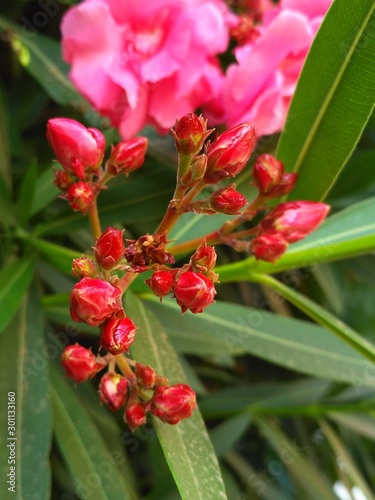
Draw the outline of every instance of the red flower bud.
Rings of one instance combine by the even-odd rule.
[[[56,185],[56,187],[62,191],[67,191],[71,184],[75,183],[73,176],[70,174],[64,171],[54,169],[53,171],[55,178],[56,179],[52,182]]]
[[[123,173],[127,175],[131,172],[139,168],[144,162],[148,144],[148,139],[144,137],[137,137],[132,139],[120,142],[112,150],[107,167],[109,172],[113,175],[117,175]]]
[[[72,319],[77,322],[84,322],[92,326],[99,326],[108,318],[122,311],[122,301],[121,303],[122,292],[119,288],[105,281],[99,279],[83,278],[80,282],[75,285],[72,291],[70,299],[70,311]]]
[[[272,189],[280,183],[284,172],[284,166],[282,162],[278,160],[273,156],[269,154],[264,154],[257,157],[253,170],[253,176],[255,183],[259,190],[261,194],[269,193]]]
[[[123,231],[110,227],[96,240],[96,244],[94,248],[94,253],[97,261],[101,268],[105,270],[112,270],[120,261],[123,258],[125,250],[125,246],[123,238]]]
[[[284,173],[279,184],[274,187],[268,194],[269,197],[276,198],[283,196],[290,193],[294,188],[298,177],[298,173],[292,173],[286,172],[288,173]]]
[[[292,201],[280,204],[274,209],[261,221],[259,226],[261,235],[267,232],[277,232],[281,234],[288,243],[292,243],[302,239],[315,230],[325,219],[330,209],[328,205],[319,202],[305,201]]]
[[[249,159],[253,150],[256,136],[254,126],[245,123],[229,129],[218,137],[208,148],[207,153],[208,160],[207,167],[204,179],[208,184],[216,184],[221,180],[228,177],[233,177],[239,173],[245,166]]]
[[[106,366],[107,361],[102,358],[97,358],[91,351],[91,349],[87,349],[77,344],[66,347],[63,351],[62,356],[62,364],[65,370],[65,375],[78,383],[93,377],[95,374]]]
[[[218,190],[211,194],[210,199],[210,205],[215,211],[229,215],[234,215],[240,213],[240,209],[242,208],[248,203],[246,198],[240,193],[235,189],[235,183],[229,186]]]
[[[205,239],[190,258],[190,262],[193,271],[198,272],[205,274],[213,270],[216,264],[217,256],[214,246],[208,246]]]
[[[137,329],[133,322],[128,316],[124,318],[110,318],[101,326],[101,330],[99,342],[100,346],[107,350],[110,354],[117,355],[125,351],[127,352],[134,341]]]
[[[73,260],[72,265],[72,273],[75,277],[80,278],[88,277],[91,278],[95,278],[99,273],[99,268],[96,262],[89,258],[83,255],[82,257]]]
[[[103,135],[99,130],[93,129],[88,129],[78,122],[74,120],[66,118],[55,118],[48,121],[47,128],[47,138],[57,158],[65,170],[69,173],[75,173],[76,165],[73,164],[77,160],[83,165],[84,169],[96,171],[100,166],[104,154],[105,140]],[[80,174],[78,178],[83,178]]]
[[[127,393],[128,383],[127,379],[123,376],[116,373],[105,373],[101,379],[99,386],[99,394],[101,402],[107,405],[110,410],[114,412],[120,408],[125,405],[127,398]]]
[[[180,119],[177,119],[174,129],[170,129],[174,138],[178,152],[183,155],[193,156],[199,153],[203,146],[204,142],[213,130],[207,130],[207,121],[200,114],[199,118],[195,113],[189,113]]]
[[[154,370],[151,366],[145,366],[139,363],[135,363],[135,374],[137,378],[138,384],[142,387],[146,389],[150,389],[154,387],[158,380],[158,376]]]
[[[136,403],[134,404],[128,405],[125,411],[124,418],[125,423],[129,426],[132,432],[138,427],[146,424],[146,412],[145,405],[141,403]]]
[[[196,394],[188,385],[182,384],[177,384],[172,386],[160,386],[156,388],[154,395],[151,401],[150,412],[166,423],[172,424],[176,424],[185,418],[190,417],[196,406]]]
[[[196,156],[191,162],[187,172],[180,178],[180,184],[185,187],[189,187],[195,184],[204,177],[207,165],[207,157],[204,153],[203,155]]]
[[[70,186],[67,192],[66,196],[69,202],[70,207],[75,211],[80,211],[85,215],[93,200],[94,195],[93,190],[90,184],[86,182],[78,182]]]
[[[156,296],[161,298],[169,294],[172,290],[174,278],[171,272],[167,271],[157,271],[148,279],[144,281],[151,289]]]
[[[209,305],[213,302],[216,291],[212,281],[202,274],[194,272],[184,272],[179,277],[174,287],[174,296],[183,313],[189,310],[194,313],[201,313]]]
[[[272,232],[274,233],[266,233],[251,240],[248,247],[249,251],[255,256],[257,260],[262,260],[268,262],[274,262],[278,259],[284,254],[288,247],[288,243],[280,233]]]

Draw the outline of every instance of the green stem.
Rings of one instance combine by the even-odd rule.
[[[174,195],[168,207],[165,215],[156,232],[158,234],[168,234],[171,230],[181,215],[185,214],[185,209],[192,200],[205,186],[205,182],[202,180],[190,189],[190,190],[186,196],[184,196],[187,189],[182,187],[178,184],[175,191]]]
[[[188,241],[183,243],[178,244],[170,247],[168,250],[173,256],[185,254],[196,250],[198,246],[202,243],[203,239],[207,239],[206,240],[207,245],[215,245],[221,243],[220,235],[219,231],[215,231],[208,234]]]
[[[262,274],[248,273],[248,280],[263,284],[268,286],[279,293],[283,297],[302,311],[308,316],[333,333],[370,361],[375,364],[375,346],[362,337],[347,325],[319,305],[315,303],[310,299],[282,283],[269,275]]]
[[[91,229],[94,239],[98,238],[102,233],[100,221],[98,211],[96,198],[95,198],[89,207],[88,210],[87,214],[90,222]]]
[[[116,363],[123,374],[131,383],[135,383],[136,379],[135,375],[128,363],[128,361],[126,357],[122,354],[119,355],[115,357],[116,361]]]

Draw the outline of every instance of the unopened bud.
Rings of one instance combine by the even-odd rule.
[[[93,200],[94,196],[93,190],[90,184],[86,182],[78,182],[70,186],[65,197],[69,200],[69,204],[73,211],[79,211],[85,215]]]
[[[110,227],[108,227],[104,233],[96,240],[94,251],[95,257],[100,267],[105,270],[111,270],[120,262],[124,255],[125,247],[123,237],[123,231]]]
[[[292,243],[301,240],[316,229],[325,219],[331,207],[323,203],[310,201],[292,201],[280,204],[274,209],[260,222],[259,227],[260,231],[259,235],[271,232],[277,232],[281,234],[288,243]]]
[[[91,349],[87,349],[82,346],[76,344],[68,346],[63,350],[62,357],[62,364],[65,370],[65,375],[78,383],[93,377],[95,374],[106,366],[107,360],[101,358],[97,358],[91,351]]]
[[[89,278],[94,278],[98,276],[100,271],[98,266],[96,262],[86,256],[82,255],[81,257],[73,260],[72,265],[72,273],[75,277],[80,278],[88,277]]]
[[[145,404],[141,403],[134,403],[127,406],[124,415],[124,419],[125,423],[129,426],[130,430],[133,431],[138,427],[146,424],[146,413]]]
[[[168,271],[157,271],[149,278],[145,282],[151,289],[156,296],[161,298],[171,293],[173,287],[174,279],[173,274]]]
[[[174,295],[179,306],[180,306],[183,313],[189,310],[194,313],[201,313],[209,305],[214,301],[214,296],[216,295],[216,291],[212,281],[202,274],[195,272],[184,272],[179,277],[174,287]]]
[[[55,178],[53,182],[56,186],[59,189],[64,192],[67,191],[70,186],[71,185],[75,183],[74,177],[70,174],[64,171],[54,169],[53,171]]]
[[[256,139],[254,126],[246,123],[229,129],[218,137],[207,149],[207,154],[208,160],[206,172],[204,178],[207,184],[216,184],[221,180],[228,177],[233,177],[242,171],[249,159],[253,150],[254,144]]]
[[[183,419],[190,417],[196,406],[196,394],[188,385],[182,384],[177,384],[172,386],[160,386],[156,388],[154,395],[151,401],[150,412],[165,422],[173,425],[178,423]]]
[[[227,187],[222,188],[214,192],[210,197],[210,205],[216,212],[223,213],[228,215],[232,215],[239,214],[241,209],[248,203],[246,198],[239,192],[235,188],[235,183]]]
[[[146,389],[150,389],[154,387],[158,379],[157,374],[151,366],[145,366],[139,363],[136,363],[135,368],[135,373],[139,386]]]
[[[48,121],[47,128],[47,138],[57,158],[65,170],[69,173],[75,173],[79,178],[83,178],[81,174],[77,175],[77,164],[73,162],[79,161],[84,170],[95,171],[99,169],[103,157],[105,145],[105,140],[103,135],[98,129],[88,129],[78,122],[74,120],[66,118],[55,118]]]
[[[282,178],[279,184],[274,187],[268,194],[269,197],[276,198],[283,196],[290,193],[293,190],[298,177],[298,173],[290,173],[288,172],[283,174]]]
[[[125,405],[127,398],[128,381],[125,377],[117,373],[105,373],[101,379],[99,386],[99,394],[101,402],[108,406],[109,409],[114,412]]]
[[[148,145],[148,139],[145,137],[135,137],[135,138],[121,142],[113,148],[107,166],[109,172],[113,175],[117,175],[123,173],[127,175],[140,167],[144,162],[145,157]]]
[[[207,165],[207,156],[204,154],[197,156],[192,160],[187,172],[182,176],[180,180],[180,184],[185,187],[191,187],[204,177]]]
[[[280,233],[272,232],[274,233],[266,233],[251,240],[249,244],[248,249],[256,258],[258,260],[262,260],[268,262],[274,262],[278,259],[284,254],[288,247],[288,243]]]
[[[177,150],[180,154],[188,156],[193,156],[199,153],[202,148],[206,138],[210,135],[213,130],[207,130],[207,121],[201,115],[199,116],[193,113],[189,113],[180,119],[177,119],[174,129],[170,130],[175,140]]]
[[[80,282],[75,285],[72,291],[70,299],[70,311],[73,321],[80,322],[84,322],[92,326],[99,326],[107,319],[122,311],[122,301],[121,303],[122,292],[119,288],[103,280],[90,278],[83,278]]]
[[[205,239],[190,258],[190,262],[193,271],[201,273],[205,275],[209,272],[213,270],[216,264],[217,256],[214,246],[208,246]]]
[[[99,342],[100,346],[107,350],[107,351],[113,355],[118,355],[125,351],[127,352],[135,339],[136,331],[136,327],[133,322],[129,317],[123,318],[109,318],[101,327],[100,337]]]
[[[272,189],[280,183],[284,172],[284,166],[282,162],[278,160],[273,156],[269,154],[264,154],[257,157],[252,173],[255,183],[259,190],[261,194],[269,193]]]

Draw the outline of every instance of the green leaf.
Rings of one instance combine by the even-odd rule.
[[[14,262],[0,271],[0,307],[1,311],[0,320],[0,331],[1,333],[14,316],[22,301],[24,295],[33,277],[34,273],[35,261],[34,256],[29,256]]]
[[[269,420],[257,417],[254,417],[254,422],[270,443],[280,457],[284,465],[289,471],[291,475],[294,479],[301,487],[309,500],[335,500],[335,496],[327,478],[316,467],[313,463],[307,460],[305,456],[301,453],[296,444],[273,423]]]
[[[315,231],[303,240],[291,245],[286,253],[274,264],[256,260],[252,257],[235,263],[217,267],[215,271],[219,273],[221,283],[246,280],[253,273],[273,274],[299,267],[309,267],[321,262],[328,262],[358,255],[375,250],[375,224],[373,215],[375,211],[375,197],[370,199],[360,202],[330,217]]]
[[[18,223],[22,228],[26,225],[31,215],[31,209],[33,202],[36,187],[37,183],[37,168],[35,164],[32,164],[26,171],[22,181],[18,198],[16,206],[16,214]]]
[[[351,480],[354,485],[358,486],[361,491],[367,500],[375,500],[375,497],[372,492],[357,464],[342,440],[330,425],[324,419],[319,419],[318,422],[328,442],[331,446],[334,452],[336,457],[340,459],[340,467]]]
[[[44,89],[49,96],[59,104],[74,106],[80,109],[88,109],[89,105],[77,91],[67,77],[68,65],[61,60],[61,48],[58,42],[46,36],[28,31],[23,28],[21,28],[4,18],[0,17],[0,29],[6,30],[12,46],[21,64],[38,82]]]
[[[375,73],[373,69],[375,65],[375,40],[373,35],[375,27],[375,5],[373,0],[363,0],[356,2],[349,0],[335,0],[328,12],[314,40],[298,82],[297,88],[290,107],[284,131],[281,136],[276,155],[284,162],[288,170],[299,172],[299,179],[290,199],[301,199],[322,200],[326,196],[353,150],[374,107]]]
[[[181,495],[183,499],[217,500],[221,498],[226,498],[225,489],[220,472],[218,462],[201,416],[197,408],[191,417],[174,426],[168,425],[155,418],[154,424],[167,460]],[[128,292],[126,296],[126,311],[135,322],[139,328],[136,341],[131,349],[135,359],[143,364],[150,365],[160,374],[168,377],[170,384],[181,383],[187,383],[186,378],[180,365],[176,354],[169,343],[166,335],[156,318],[134,295]]]
[[[315,407],[324,396],[332,383],[325,380],[310,378],[303,378],[303,379],[291,382],[285,382],[259,383],[254,386],[246,385],[235,387],[226,388],[215,392],[205,397],[201,403],[201,409],[204,415],[213,418],[225,415],[248,414],[274,415],[291,414],[300,408],[305,409],[309,407]]]
[[[39,176],[35,191],[35,195],[32,201],[31,215],[34,215],[42,210],[51,202],[59,196],[60,192],[57,187],[53,183],[54,177],[52,168],[49,168]]]
[[[290,369],[318,377],[359,385],[375,387],[375,378],[367,375],[374,371],[373,364],[366,360],[353,349],[326,330],[308,322],[269,313],[262,310],[222,302],[213,304],[206,309],[202,315],[185,314],[182,319],[179,307],[171,301],[166,300],[161,304],[148,295],[150,301],[149,307],[156,313],[167,333],[174,332],[174,337],[178,337],[178,331],[186,339],[190,338],[190,349],[188,342],[184,343],[184,352],[204,355],[217,349],[218,355],[225,352],[234,355],[248,353]]]
[[[345,427],[358,434],[375,441],[375,419],[373,416],[353,413],[349,413],[329,412],[328,417],[337,423]]]
[[[44,324],[38,296],[33,291],[24,301],[18,313],[3,333],[0,339],[0,387],[3,401],[0,407],[0,419],[3,436],[8,444],[12,443],[12,438],[7,431],[7,394],[15,393],[16,417],[16,464],[16,493],[13,497],[20,500],[26,498],[33,500],[46,500],[50,499],[51,477],[49,466],[49,454],[52,436],[52,418],[49,395],[48,359],[53,351],[54,345],[46,345],[44,337]],[[8,475],[11,464],[4,462],[10,455],[10,448],[6,448],[5,443],[1,459],[1,472],[3,479]],[[6,488],[4,480],[3,493]]]
[[[210,431],[210,438],[211,438],[216,452],[219,457],[223,456],[227,452],[235,446],[237,442],[241,439],[249,427],[251,422],[250,416],[246,414],[242,414],[229,418]]]
[[[80,498],[103,500],[120,498],[125,500],[136,498],[132,489],[124,479],[117,468],[116,459],[117,455],[111,453],[86,409],[82,404],[73,386],[73,382],[67,381],[54,364],[51,364],[52,390],[54,425],[54,432],[57,443],[75,483],[76,495]]]
[[[71,275],[72,264],[72,260],[77,258],[81,256],[81,252],[75,251],[38,238],[34,238],[30,236],[26,235],[25,238],[30,245],[34,248],[39,251],[45,260],[64,273]]]
[[[7,104],[5,98],[5,90],[1,81],[0,82],[0,178],[2,178],[7,188],[10,190],[12,178],[10,164],[9,137],[8,130],[9,125],[8,121]],[[2,215],[4,213],[1,211]]]

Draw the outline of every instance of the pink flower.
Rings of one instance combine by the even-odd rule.
[[[244,45],[237,47],[234,51],[237,62],[229,66],[218,98],[206,105],[204,111],[212,123],[225,123],[229,128],[245,121],[255,125],[257,136],[267,135],[280,131],[283,127],[288,107],[294,92],[298,78],[308,51],[318,28],[332,0],[282,0],[280,6],[268,10],[264,13],[261,24],[256,26],[258,35],[249,39]]]
[[[147,2],[136,0],[86,0],[77,6],[70,9],[65,16],[61,25],[63,54],[64,59],[72,65],[70,76],[77,88],[100,112],[109,117],[124,138],[131,138],[147,124],[155,125],[160,132],[165,132],[174,124],[176,117],[185,115],[216,96],[223,76],[215,55],[225,51],[228,44],[228,28],[233,19],[223,0],[160,0]]]

